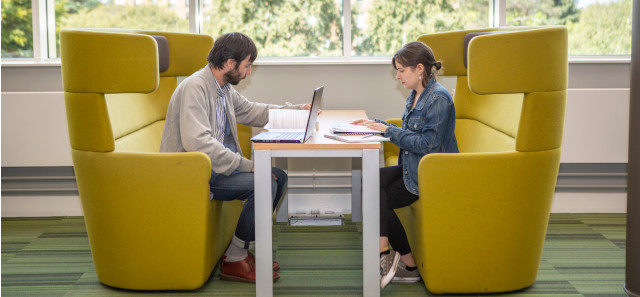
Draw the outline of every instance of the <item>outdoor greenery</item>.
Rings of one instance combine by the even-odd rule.
[[[317,57],[342,55],[342,8],[340,0],[208,0],[203,10],[202,33],[216,37],[225,32],[236,31],[244,32],[253,38],[258,46],[260,56],[276,56],[280,57],[303,56]],[[389,56],[405,43],[422,34],[455,30],[488,27],[489,0],[366,0],[362,1],[352,1],[351,54],[355,56]],[[511,26],[532,25],[566,25],[569,31],[569,55],[629,55],[631,48],[631,0],[615,0],[579,8],[576,0],[508,0],[507,5],[507,24]],[[154,5],[148,4],[152,0],[137,0],[141,5],[116,5],[113,0],[55,0],[56,34],[63,28],[125,28],[182,32],[189,32],[188,11],[177,12],[174,0],[156,0]],[[33,47],[31,5],[31,0],[2,0],[2,57],[31,57]]]
[[[507,24],[513,26],[536,25],[551,25],[560,24],[564,25],[570,22],[577,22],[580,18],[580,13],[574,0],[546,0],[540,1],[524,0],[522,1],[507,1]]]
[[[79,13],[69,14],[61,20],[59,28],[117,28],[148,29],[164,31],[184,32],[188,32],[189,28],[189,24],[187,19],[181,18],[174,13],[168,12],[162,7],[151,5],[128,6],[122,5],[100,5],[93,9],[83,9]]]
[[[31,0],[1,0],[1,16],[2,22],[1,37],[2,57],[16,57],[31,56],[31,51],[33,46],[33,42],[31,14]]]
[[[365,56],[379,55],[390,56],[405,43],[415,40],[419,35],[431,33],[465,29],[488,27],[489,2],[485,0],[425,0],[403,1],[383,0],[374,2],[370,8],[364,7],[354,7],[358,13],[368,11],[369,14],[367,28],[362,35],[355,37],[356,44],[354,50],[355,54]]]
[[[333,0],[282,0],[262,1],[244,0],[226,1],[214,0],[212,9],[204,13],[203,33],[218,36],[226,32],[238,31],[246,33],[253,38],[259,48],[259,55],[264,56],[342,56],[342,8]]]
[[[580,19],[574,22],[567,23],[570,38],[569,47],[569,53],[573,55],[629,55],[631,51],[632,23],[632,0],[624,0],[606,4],[596,4],[588,6],[581,12]]]

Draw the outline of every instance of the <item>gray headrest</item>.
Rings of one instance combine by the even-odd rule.
[[[169,67],[169,49],[168,40],[165,36],[157,35],[150,35],[156,40],[158,47],[159,68],[159,72],[163,72],[167,70]]]
[[[475,32],[469,33],[464,36],[463,51],[463,59],[464,67],[467,68],[467,57],[468,47],[471,40],[473,38],[477,36],[491,34],[492,34],[506,33],[510,31],[486,31],[482,32]]]

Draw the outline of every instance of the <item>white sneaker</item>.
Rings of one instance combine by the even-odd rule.
[[[397,272],[396,271],[394,278],[393,276],[392,282],[397,283],[414,283],[420,281],[421,278],[418,270],[417,269],[413,271],[409,271],[406,269],[406,265],[404,263],[400,262],[398,265]]]
[[[392,250],[391,250],[389,254],[382,255],[380,258],[380,271],[381,277],[380,284],[381,288],[385,288],[391,281],[394,278],[400,258],[400,254]]]

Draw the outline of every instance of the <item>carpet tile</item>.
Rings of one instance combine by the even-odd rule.
[[[50,218],[2,218],[2,268],[1,272],[2,296],[193,296],[255,296],[254,285],[220,280],[218,267],[214,271],[210,279],[200,289],[192,291],[161,291],[145,292],[116,289],[101,284],[97,278],[93,264],[83,217],[54,217]],[[506,296],[615,297],[627,296],[622,289],[625,276],[625,262],[626,214],[551,214],[536,283],[528,288],[510,293],[460,296]],[[346,220],[344,226],[305,227],[274,223],[274,258],[281,264],[280,279],[274,285],[274,296],[362,296],[362,225]],[[391,284],[380,292],[382,296],[436,296],[427,291],[423,282],[411,284]]]

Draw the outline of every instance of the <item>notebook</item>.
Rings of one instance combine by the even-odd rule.
[[[251,138],[251,141],[256,142],[290,143],[303,143],[309,139],[314,133],[316,120],[318,115],[318,111],[322,103],[322,97],[324,86],[320,86],[314,90],[309,115],[307,122],[305,132],[284,132],[264,131]]]
[[[369,128],[365,126],[345,123],[334,123],[330,131],[331,133],[339,135],[358,135],[379,134],[383,134],[383,132]]]
[[[381,134],[368,134],[364,135],[356,134],[335,134],[325,133],[324,137],[345,142],[352,143],[373,142],[390,141],[390,139],[386,137],[381,136]]]

